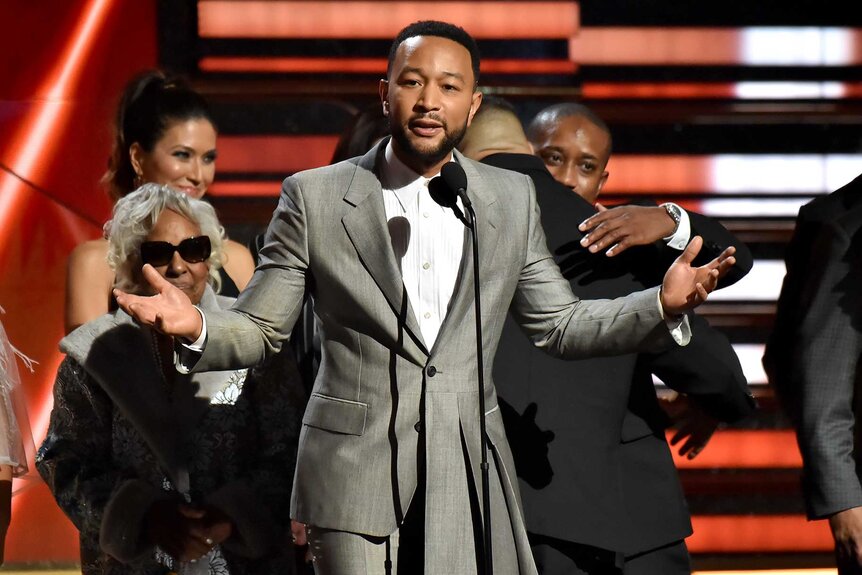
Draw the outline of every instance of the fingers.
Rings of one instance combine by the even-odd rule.
[[[157,272],[153,266],[149,264],[145,264],[142,269],[143,276],[151,286],[155,289],[157,293],[162,293],[167,290],[176,289],[172,284],[165,279],[162,275]]]
[[[611,218],[613,214],[605,208],[598,211],[600,212],[585,220],[579,225],[578,229],[584,233],[597,227]]]
[[[686,247],[682,254],[678,257],[678,261],[690,265],[699,253],[703,244],[702,236],[694,236]]]
[[[187,518],[194,519],[202,519],[206,515],[206,511],[202,509],[197,508],[187,505],[180,505],[178,508],[180,514]]]
[[[291,519],[291,532],[294,543],[298,546],[303,546],[307,545],[307,537],[306,528],[305,524],[299,522]]]
[[[606,207],[602,204],[596,201],[595,206],[599,213],[608,211],[609,208]]]

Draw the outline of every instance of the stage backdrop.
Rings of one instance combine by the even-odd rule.
[[[140,70],[156,64],[156,0],[4,0],[0,18],[0,305],[7,311],[2,320],[12,343],[38,363],[33,374],[21,371],[36,446],[43,440],[52,403],[51,387],[61,356],[56,346],[63,333],[65,261],[72,248],[81,241],[98,237],[111,205],[98,183],[110,150],[110,122],[120,92],[127,80]],[[12,523],[6,542],[6,563],[78,561],[77,532],[57,507],[45,485],[38,479],[16,481]]]

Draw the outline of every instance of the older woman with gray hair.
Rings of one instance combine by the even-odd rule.
[[[173,340],[135,322],[120,309],[85,324],[63,339],[60,346],[67,356],[58,370],[49,432],[37,456],[37,467],[59,504],[80,531],[82,572],[138,575],[177,573],[196,574],[289,573],[294,570],[290,546],[284,544],[289,523],[289,499],[302,404],[301,384],[291,386],[261,370],[180,375],[173,367]],[[116,203],[112,220],[106,226],[109,238],[109,263],[116,275],[115,286],[138,293],[149,292],[141,270],[148,263],[204,310],[225,306],[230,299],[215,295],[224,235],[211,206],[163,186],[148,183]]]

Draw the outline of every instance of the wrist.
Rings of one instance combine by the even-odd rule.
[[[668,227],[667,232],[663,237],[668,238],[672,237],[678,231],[682,216],[682,209],[674,203],[663,203],[658,207],[663,210],[668,220]]]
[[[663,316],[666,321],[681,321],[684,315],[684,310],[678,310],[668,304],[665,298],[663,286],[659,291],[659,300]]]

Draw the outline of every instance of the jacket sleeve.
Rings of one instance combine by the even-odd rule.
[[[752,413],[755,408],[755,402],[750,392],[738,358],[726,336],[710,326],[706,320],[690,312],[689,316],[692,332],[692,339],[688,346],[669,349],[664,352],[645,355],[642,359],[646,361],[649,370],[660,378],[668,387],[689,396],[706,412],[721,421],[734,422]]]
[[[611,300],[581,300],[573,294],[568,280],[564,278],[548,250],[532,182],[524,176],[528,189],[522,196],[528,198],[527,215],[527,249],[510,309],[513,317],[536,346],[553,355],[569,359],[664,349],[673,345],[675,340],[662,317],[658,297],[658,288],[649,289]],[[683,323],[682,335],[676,343],[685,345],[690,336],[687,319]]]
[[[812,248],[820,256],[812,261],[808,271],[810,303],[804,311],[804,317],[798,332],[797,352],[784,360],[790,362],[791,372],[798,380],[800,415],[798,438],[803,457],[803,483],[809,517],[821,518],[852,507],[862,506],[862,488],[857,472],[854,435],[855,425],[854,398],[859,380],[859,359],[862,355],[862,313],[859,296],[862,291],[862,257],[858,241],[854,241],[844,228],[834,223],[825,227]]]
[[[206,497],[205,502],[219,509],[231,519],[234,527],[233,535],[225,543],[226,548],[244,557],[257,558],[272,550],[286,545],[290,521],[290,502],[299,432],[306,399],[302,382],[291,353],[282,353],[275,356],[265,367],[255,369],[249,376],[242,393],[249,394],[257,430],[258,443],[254,448],[253,460],[244,475],[224,485]]]
[[[732,246],[736,248],[735,257],[736,263],[720,281],[718,288],[726,287],[735,283],[747,275],[753,266],[753,257],[747,245],[729,231],[715,219],[692,211],[688,211],[692,229],[692,237],[699,234],[703,239],[704,243],[701,252],[692,265],[704,265],[719,255],[726,248]]]
[[[78,363],[67,357],[60,366],[54,388],[54,405],[46,438],[39,450],[36,460],[37,469],[51,490],[58,504],[81,532],[82,544],[94,547],[101,540],[101,547],[121,561],[128,562],[148,554],[154,547],[143,538],[144,517],[152,503],[168,495],[146,483],[129,476],[112,463],[112,405],[109,398]],[[100,539],[100,535],[110,535],[107,541]],[[108,530],[103,527],[106,522],[112,524]]]

